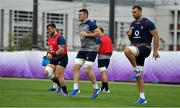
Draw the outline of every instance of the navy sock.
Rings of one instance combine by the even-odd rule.
[[[50,79],[59,86],[60,86],[60,84],[58,80],[56,79],[58,78],[52,78],[54,79]]]
[[[62,86],[62,89],[64,93],[68,94],[67,89],[67,87],[66,86]]]

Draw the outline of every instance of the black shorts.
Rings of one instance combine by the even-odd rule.
[[[110,59],[98,59],[98,68],[104,67],[108,68],[110,61]]]
[[[66,55],[61,57],[55,56],[53,56],[50,60],[50,64],[57,65],[59,65],[65,68],[66,68],[66,67],[68,63],[68,56]]]
[[[84,59],[85,61],[89,61],[94,62],[96,58],[97,54],[97,52],[95,51],[79,51],[76,57],[77,58]]]
[[[145,46],[140,46],[138,47],[137,47],[139,51],[139,56],[136,57],[136,61],[137,65],[142,66],[144,66],[145,58],[146,58],[150,55],[151,51],[151,49]]]

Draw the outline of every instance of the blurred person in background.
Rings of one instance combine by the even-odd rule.
[[[102,34],[100,35],[101,36],[96,38],[96,42],[98,47],[98,67],[101,73],[101,77],[102,83],[101,91],[108,93],[110,93],[109,87],[108,84],[107,73],[107,69],[109,65],[111,56],[113,51],[112,43],[110,38],[109,36],[104,34],[104,29],[102,28],[98,28],[101,30]]]

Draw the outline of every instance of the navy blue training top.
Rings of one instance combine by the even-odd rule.
[[[132,35],[130,37],[131,44],[135,45],[142,44],[151,45],[152,40],[152,36],[150,32],[151,31],[155,29],[156,29],[156,28],[153,22],[152,22],[148,19],[147,18],[143,18],[143,19],[140,20],[142,21],[136,21],[136,20],[131,23]]]

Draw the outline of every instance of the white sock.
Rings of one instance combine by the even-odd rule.
[[[52,88],[57,88],[59,86],[55,83],[54,82]]]
[[[145,99],[145,94],[144,93],[140,93],[140,98]]]
[[[74,82],[74,90],[79,89],[78,84],[75,84]]]
[[[99,88],[97,83],[95,84],[93,84],[93,89],[98,89]]]

